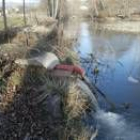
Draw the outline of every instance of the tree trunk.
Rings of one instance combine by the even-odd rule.
[[[48,0],[46,2],[47,15],[48,16],[50,17],[51,16],[50,13],[49,3]]]
[[[2,6],[3,12],[3,17],[5,32],[8,28],[7,23],[6,10],[5,11],[6,7],[5,4],[5,0],[2,0],[2,2],[3,8]]]
[[[51,18],[52,16],[52,0],[48,0],[48,7],[50,15]]]
[[[47,16],[55,18],[57,18],[59,10],[61,0],[41,0],[42,6],[43,8],[47,9]]]
[[[58,14],[59,4],[60,1],[58,0],[48,0],[48,4],[50,16],[54,18],[56,18]]]
[[[63,37],[64,34],[63,32],[64,30],[64,21],[63,23],[64,15],[64,0],[59,0],[59,7],[58,20],[58,46],[62,48],[63,48],[64,43],[62,42],[64,41],[63,39],[64,35]]]
[[[55,3],[54,0],[51,0],[51,7],[52,13],[52,17],[54,17],[54,8],[55,10],[54,3]]]
[[[26,4],[25,0],[23,0],[23,15],[24,25],[26,26],[27,25],[26,16]]]
[[[55,0],[55,7],[54,16],[56,19],[58,14],[59,8],[59,0]]]
[[[93,0],[93,5],[95,13],[95,16],[98,16],[99,14],[97,7],[97,0]]]

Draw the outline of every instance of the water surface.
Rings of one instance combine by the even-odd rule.
[[[81,58],[81,64],[85,69],[90,79],[99,89],[103,91],[110,100],[115,103],[116,109],[112,112],[102,112],[98,113],[97,117],[100,122],[100,128],[99,135],[99,140],[117,140],[136,140],[140,139],[140,118],[139,120],[140,112],[140,37],[137,35],[128,34],[97,30],[95,25],[87,22],[81,22],[80,28],[77,48],[79,55]],[[101,108],[105,110],[108,107],[106,103],[101,102]],[[91,63],[85,63],[86,59],[92,61]],[[106,135],[103,135],[103,131],[107,130]],[[134,131],[131,132],[132,128]]]

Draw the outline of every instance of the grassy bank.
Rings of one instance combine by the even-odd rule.
[[[1,99],[0,105],[1,111],[0,115],[2,120],[0,131],[0,139],[3,140],[11,139],[9,140],[30,139],[36,139],[43,140],[41,139],[60,140],[88,140],[91,136],[94,131],[94,128],[91,128],[82,120],[86,120],[86,115],[90,114],[91,110],[93,110],[93,107],[89,97],[81,90],[77,83],[77,76],[72,75],[69,77],[55,77],[51,75],[47,72],[45,68],[38,66],[24,66],[18,65],[14,63],[17,58],[22,58],[24,59],[41,55],[45,52],[52,52],[57,55],[61,63],[66,64],[77,64],[78,62],[77,57],[72,48],[74,41],[73,39],[68,39],[64,37],[58,37],[58,31],[55,27],[49,34],[47,33],[36,32],[29,32],[27,33],[19,32],[11,41],[12,44],[1,44],[0,49],[1,66],[0,77],[0,84],[2,90],[0,91]],[[61,38],[61,41],[57,40]],[[58,45],[60,42],[61,46]]]
[[[14,27],[23,27],[24,23],[23,21],[23,17],[13,16],[9,17],[8,18],[8,26],[9,28]],[[3,18],[4,17],[0,17],[0,30],[3,30],[4,29]]]

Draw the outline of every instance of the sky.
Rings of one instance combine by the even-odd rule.
[[[5,0],[7,4],[8,3],[19,3],[17,4],[23,3],[23,0]],[[41,0],[26,0],[27,3],[37,3]],[[0,5],[2,2],[2,0],[0,0]]]
[[[12,4],[17,5],[18,4],[19,5],[23,3],[23,0],[4,0],[6,1],[6,5],[8,9],[10,7],[14,5]],[[26,2],[26,3],[30,4],[31,3],[39,3],[41,1],[39,0],[25,0]],[[2,5],[2,0],[0,0],[0,8]]]
[[[22,0],[6,0],[6,2],[21,3],[24,1]],[[27,3],[34,2],[39,2],[41,0],[26,0]]]

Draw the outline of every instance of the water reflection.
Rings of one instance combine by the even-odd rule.
[[[82,62],[82,64],[91,80],[94,83],[105,93],[106,93],[109,98],[114,102],[115,102],[117,106],[120,110],[118,112],[122,113],[130,122],[131,119],[131,121],[140,125],[140,121],[138,117],[140,114],[140,58],[140,37],[137,35],[126,34],[110,32],[96,30],[94,27],[96,26],[90,26],[90,24],[85,23],[81,23],[81,27],[79,39],[79,44],[80,44],[78,48]],[[126,112],[121,111],[121,107],[122,109],[124,105],[130,105],[131,108]],[[98,70],[98,73],[95,73],[95,70]],[[83,63],[87,61],[90,63]]]
[[[98,85],[106,86],[106,84],[111,84],[110,86],[114,87],[115,89],[114,84],[115,86],[119,86],[122,88],[122,92],[128,91],[126,87],[132,86],[131,87],[135,86],[132,84],[137,83],[139,83],[140,75],[140,49],[139,44],[140,46],[139,38],[138,36],[122,34],[118,34],[107,32],[91,31],[92,28],[85,23],[82,23],[80,32],[81,31],[79,39],[80,45],[79,49],[81,56],[85,58],[89,57],[89,54],[92,54],[95,60],[94,59],[94,63],[91,67],[91,62],[90,65],[90,70],[88,65],[87,67],[88,73],[88,74],[92,72],[98,64],[98,68],[100,72],[100,73],[98,77]],[[124,85],[124,87],[123,88],[119,83],[120,80]]]

